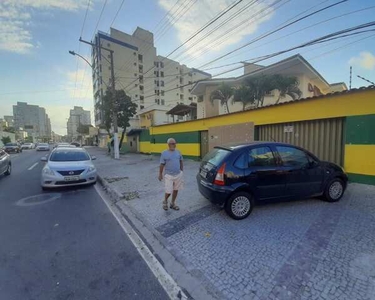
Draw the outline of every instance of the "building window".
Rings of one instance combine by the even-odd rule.
[[[135,97],[136,98],[139,96],[136,94]]]
[[[137,77],[137,73],[134,73],[134,76]]]
[[[143,105],[144,101],[144,96],[140,96],[140,103],[142,103]]]
[[[164,87],[164,81],[162,79],[160,82],[160,86]]]
[[[180,94],[180,100],[183,100],[184,99],[184,95],[182,94]]]
[[[144,106],[142,105],[140,105],[140,109],[144,109]]]
[[[164,90],[159,91],[161,92],[161,96],[164,96],[165,93]]]
[[[139,87],[142,92],[144,90],[144,86],[140,85]]]
[[[155,103],[159,105],[160,105],[160,99],[155,99]]]
[[[138,63],[134,62],[134,66],[138,65],[136,64]]]
[[[159,67],[159,63],[158,62],[154,62],[154,66],[157,67]]]
[[[189,84],[192,84],[192,81],[188,81]]]
[[[111,44],[109,43],[107,43],[107,47],[111,47]]]
[[[143,60],[143,55],[139,54],[138,53],[138,58],[139,62],[141,62],[142,64]]]
[[[160,67],[163,68],[164,68],[164,63],[162,62],[160,62]]]
[[[141,65],[139,65],[139,73],[143,73],[143,66]]]
[[[161,105],[165,105],[165,100],[163,99],[161,99]]]
[[[192,101],[193,99],[193,97],[188,97],[188,99]]]
[[[133,52],[134,56],[136,56],[136,52]]]
[[[162,71],[160,71],[160,76],[163,77],[164,77],[164,72]]]
[[[137,85],[139,84],[135,84],[135,87],[139,86]]]

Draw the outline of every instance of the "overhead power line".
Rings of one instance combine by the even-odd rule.
[[[285,25],[278,28],[270,32],[252,40],[249,42],[225,54],[220,56],[217,58],[199,67],[198,69],[204,68],[204,67],[213,63],[233,53],[237,52],[237,51],[246,47],[254,43],[283,29],[303,20],[330,8],[348,1],[349,0],[344,0],[340,1],[313,12],[302,17],[297,19],[297,20],[290,22]]]
[[[294,50],[312,45],[314,45],[318,43],[323,43],[325,39],[327,41],[332,40],[331,38],[360,29],[375,26],[375,22],[371,22],[363,24],[357,26],[338,31],[321,37],[310,41],[291,48],[264,56],[255,61],[255,62],[259,62],[268,59]],[[242,66],[236,68],[230,69],[217,74],[213,75],[213,77],[217,77],[227,73],[231,72],[240,68],[242,68]],[[179,89],[186,86],[190,85],[191,84],[180,85],[179,87],[170,89],[165,91],[166,92]],[[158,95],[156,94],[152,94],[154,95],[149,95],[144,97],[144,99]],[[194,84],[198,82],[200,80],[192,82]]]
[[[375,8],[375,6],[371,6],[369,7],[353,11],[346,13],[333,17],[323,20],[300,29],[292,32],[288,34],[284,35],[272,40],[267,42],[251,48],[237,54],[231,57],[226,58],[225,60],[231,59],[242,54],[258,48],[275,42],[279,40],[295,34],[302,31],[306,30],[333,20],[346,16],[360,12],[368,10],[373,9]],[[216,67],[206,68],[202,69],[207,71],[209,70],[221,68],[232,64],[226,64],[228,65],[223,65]]]

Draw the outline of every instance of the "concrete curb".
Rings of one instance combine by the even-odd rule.
[[[185,259],[175,250],[170,247],[166,239],[158,232],[131,207],[125,203],[123,195],[111,187],[107,180],[98,174],[97,179],[98,182],[109,196],[114,205],[118,208],[125,219],[128,222],[151,251],[160,263],[177,282],[186,295],[188,295],[189,299],[203,299],[208,300],[219,299],[223,299],[224,296],[209,282],[201,272],[191,267],[189,262]],[[204,287],[202,283],[206,285]]]

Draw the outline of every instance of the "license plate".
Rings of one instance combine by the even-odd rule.
[[[203,170],[201,170],[200,173],[201,177],[206,178],[207,174],[207,171]]]
[[[64,179],[66,181],[78,181],[80,179],[79,176],[65,176]]]

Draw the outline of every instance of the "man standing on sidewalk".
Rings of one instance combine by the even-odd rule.
[[[172,199],[170,207],[175,210],[179,210],[179,208],[176,204],[176,200],[179,190],[183,188],[183,158],[179,150],[176,149],[176,142],[172,137],[167,140],[168,147],[169,149],[162,152],[160,159],[159,180],[162,181],[163,177],[163,172],[164,170],[165,190],[165,197],[163,203],[163,209],[168,211],[168,198],[172,193]]]

